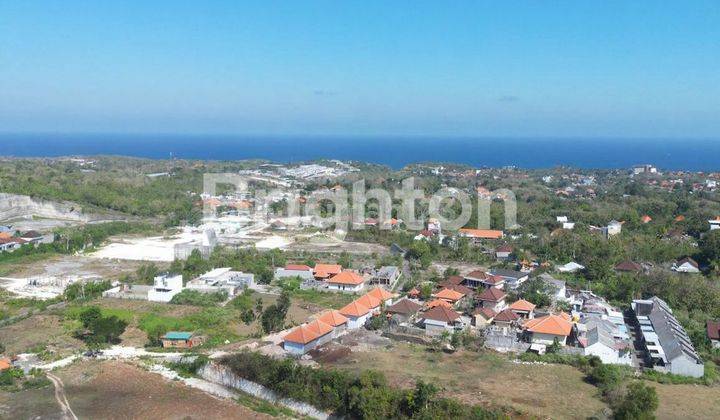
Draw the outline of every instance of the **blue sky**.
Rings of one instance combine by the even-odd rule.
[[[128,132],[276,134],[483,136],[684,137],[720,138],[720,1],[659,2],[655,1],[474,1],[284,1],[280,2],[186,1],[0,1],[0,132]]]

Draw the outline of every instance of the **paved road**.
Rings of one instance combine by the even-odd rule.
[[[78,418],[73,411],[70,406],[64,391],[64,384],[60,378],[50,373],[46,373],[47,377],[53,382],[55,389],[55,398],[62,410],[64,415],[64,418],[72,420],[78,420]]]

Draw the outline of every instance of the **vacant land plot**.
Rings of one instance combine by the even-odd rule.
[[[0,328],[0,341],[6,348],[7,354],[14,354],[26,352],[31,350],[37,351],[45,347],[57,355],[62,356],[70,354],[85,347],[82,342],[73,338],[71,332],[66,330],[59,315],[38,314],[10,325]]]
[[[516,364],[503,356],[492,353],[477,353],[461,351],[455,354],[433,353],[426,351],[424,347],[403,343],[398,343],[387,349],[377,349],[372,352],[357,352],[324,365],[358,372],[370,368],[382,371],[395,386],[411,387],[418,378],[431,382],[442,388],[444,394],[468,403],[510,407],[519,411],[542,417],[555,418],[585,418],[599,412],[607,406],[598,398],[598,390],[584,381],[582,372],[569,366]]]
[[[710,387],[698,385],[683,385],[661,384],[651,382],[647,382],[648,385],[655,387],[659,398],[659,407],[656,413],[659,419],[703,419],[720,418],[720,406],[716,403],[720,397],[720,388],[716,386]]]
[[[270,417],[255,412],[235,402],[216,398],[178,382],[168,381],[159,375],[148,372],[131,364],[114,361],[101,362],[97,361],[84,361],[64,368],[53,373],[62,379],[66,396],[73,411],[81,419],[117,419],[140,418],[185,419],[221,419],[230,418],[257,419]],[[0,397],[8,400],[0,406],[0,417],[6,418],[60,418],[60,409],[54,399],[52,388],[41,390],[25,391]]]

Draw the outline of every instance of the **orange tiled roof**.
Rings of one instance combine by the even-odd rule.
[[[451,308],[453,307],[453,305],[446,301],[441,299],[436,299],[434,300],[429,302],[427,305],[428,308],[432,308],[440,306],[440,307]]]
[[[0,371],[3,371],[8,369],[12,367],[12,363],[11,363],[10,359],[6,358],[0,358]]]
[[[344,324],[348,321],[346,317],[342,315],[339,311],[335,310],[331,310],[323,313],[316,319],[334,327],[336,327]]]
[[[366,307],[372,309],[376,308],[380,306],[382,302],[381,300],[369,294],[365,294],[359,298],[354,301]]]
[[[648,223],[653,220],[652,219],[649,215],[644,215],[641,217],[641,221],[644,223]]]
[[[446,288],[434,294],[433,293],[433,297],[440,299],[453,301],[457,301],[464,297],[464,294],[457,291]]]
[[[521,299],[517,301],[512,303],[509,307],[511,310],[519,311],[528,312],[533,311],[536,306],[530,302],[523,299]]]
[[[408,294],[406,295],[411,296],[417,296],[421,293],[420,292],[417,288],[414,287],[406,293]]]
[[[319,337],[323,336],[333,331],[333,326],[330,325],[324,322],[319,320],[315,320],[307,324],[307,328],[318,334]]]
[[[370,311],[370,309],[354,300],[353,302],[342,308],[339,311],[341,314],[347,317],[351,316],[354,317],[359,317],[368,314]]]
[[[532,319],[524,324],[524,328],[534,333],[537,333],[564,336],[569,336],[572,329],[572,324],[565,316],[551,314],[543,317]],[[568,317],[570,315],[564,314]]]
[[[304,325],[296,328],[286,335],[283,339],[284,341],[302,344],[306,344],[316,339],[320,336],[318,333]]]
[[[322,273],[328,275],[334,275],[339,274],[342,270],[342,266],[335,264],[321,264],[319,263],[315,265],[314,270],[317,273]]]
[[[328,283],[340,284],[351,285],[358,285],[363,283],[364,281],[362,277],[356,273],[351,271],[343,271],[338,274],[332,277],[328,281],[327,279]]]
[[[285,266],[285,270],[304,271],[308,271],[312,270],[310,266],[299,264],[288,264]]]
[[[480,229],[474,229],[462,228],[458,231],[464,235],[476,238],[487,239],[500,239],[504,237],[503,231],[498,230]]]
[[[367,294],[376,298],[384,302],[389,299],[391,299],[397,297],[397,295],[390,292],[380,287],[376,287],[367,293]]]

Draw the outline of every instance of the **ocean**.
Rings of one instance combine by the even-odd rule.
[[[611,168],[628,168],[634,165],[648,163],[665,170],[720,171],[720,139],[616,139],[488,138],[394,137],[294,137],[195,135],[49,134],[0,134],[0,156],[37,157],[116,155],[161,159],[172,158],[214,160],[265,159],[279,163],[291,163],[323,158],[372,162],[398,169],[410,163],[425,162],[442,162],[467,164],[476,167],[492,167],[515,166],[521,168],[547,168],[561,166],[604,169]]]

